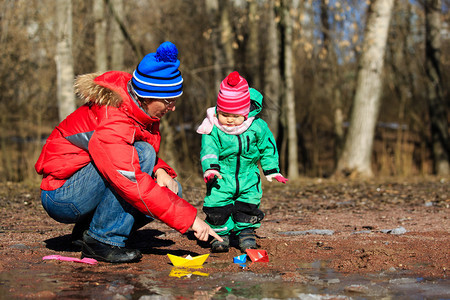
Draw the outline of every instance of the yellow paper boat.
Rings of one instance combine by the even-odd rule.
[[[167,254],[174,267],[198,267],[203,265],[203,264],[209,256],[209,254],[200,255],[195,257],[192,257],[189,255],[185,258],[178,256]]]
[[[185,269],[173,268],[170,273],[169,276],[173,277],[177,277],[180,278],[185,276],[189,278],[193,275],[202,276],[207,277],[205,276],[209,276],[209,273],[200,272],[198,271],[194,271],[187,269]]]

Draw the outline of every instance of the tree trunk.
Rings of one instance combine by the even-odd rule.
[[[328,0],[320,0],[320,14],[321,28],[323,39],[323,46],[322,48],[325,54],[326,55],[327,55],[329,51],[330,37],[330,26],[329,21],[328,4]]]
[[[233,30],[230,21],[230,8],[231,2],[227,1],[219,1],[220,23],[220,43],[225,61],[225,72],[227,76],[231,71],[233,71],[235,67],[234,52],[233,50],[234,38]]]
[[[225,76],[222,70],[222,64],[224,64],[223,60],[224,60],[221,50],[220,36],[219,33],[220,31],[217,19],[218,19],[219,13],[218,15],[219,5],[218,0],[206,0],[205,3],[207,12],[211,26],[211,31],[210,36],[213,58],[214,80],[214,86],[217,90],[215,93],[217,92],[222,80]]]
[[[335,140],[334,159],[336,166],[344,145],[344,126],[343,128],[344,119],[342,106],[342,98],[340,89],[336,86],[333,90],[334,115],[334,136]]]
[[[279,44],[278,24],[276,20],[275,7],[274,0],[268,0],[269,11],[268,16],[268,27],[267,34],[266,57],[264,75],[264,103],[268,110],[266,120],[268,125],[276,139],[278,139],[278,131],[280,114],[281,110],[280,105],[281,100],[280,91],[280,61]]]
[[[75,99],[73,86],[74,74],[72,48],[72,7],[71,0],[59,0],[55,2],[56,8],[56,20],[57,42],[55,59],[56,65],[58,114],[59,120],[63,120],[64,118],[75,110]]]
[[[120,27],[119,23],[113,19],[111,23],[112,50],[111,55],[111,69],[116,70],[124,70],[124,47],[125,39]],[[124,11],[124,4],[123,0],[112,0],[112,4],[117,14],[117,18],[123,21],[125,12]]]
[[[103,72],[107,70],[107,49],[108,49],[106,41],[107,31],[107,25],[105,15],[105,6],[103,0],[93,0],[93,10],[95,25],[95,53],[96,71]]]
[[[131,47],[136,56],[139,60],[143,58],[145,54],[139,46],[133,39],[130,32],[128,30],[120,17],[120,15],[114,7],[114,6],[111,0],[104,0],[109,9],[110,12],[114,18],[115,21],[119,26],[125,39]]]
[[[285,103],[287,127],[288,153],[288,178],[295,179],[299,178],[298,163],[298,150],[296,124],[295,101],[293,75],[293,68],[294,66],[292,44],[292,17],[290,13],[291,8],[288,0],[282,0],[283,11],[284,31],[283,33],[284,39],[283,49],[284,47],[284,79]]]
[[[255,0],[249,0],[248,3],[248,13],[249,25],[248,23],[249,33],[247,42],[246,53],[246,72],[248,76],[248,80],[250,85],[255,88],[259,90],[261,87],[259,65],[260,67],[259,50],[259,15],[258,2]]]
[[[170,123],[167,118],[161,118],[160,125],[160,129],[161,133],[164,137],[162,140],[159,155],[166,163],[176,170],[178,166],[177,160],[175,154],[176,151],[175,146],[175,128]]]
[[[414,93],[414,72],[412,69],[415,63],[411,58],[412,54],[410,50],[410,40],[413,35],[411,31],[413,19],[412,8],[413,4],[407,1],[398,1],[394,3],[392,22],[396,24],[393,34],[390,34],[388,42],[388,48],[387,52],[390,57],[392,70],[391,73],[396,76],[389,81],[392,87],[395,92],[394,96],[398,101],[398,110],[397,121],[399,125],[397,129],[396,140],[394,151],[394,167],[390,175],[394,175],[406,176],[411,174],[413,163],[413,149],[410,149],[408,144],[409,130],[405,130],[404,125],[408,123],[408,108],[411,104],[411,98]]]
[[[368,19],[360,62],[356,88],[350,122],[350,126],[348,131],[344,148],[337,165],[337,173],[355,176],[372,177],[373,173],[371,165],[371,159],[376,123],[380,106],[381,84],[381,74],[383,69],[386,44],[390,20],[392,12],[393,0],[373,0],[369,8]]]
[[[432,151],[434,160],[433,166],[435,174],[442,175],[450,175],[449,163],[450,155],[450,144],[446,111],[442,89],[442,79],[440,69],[440,58],[441,44],[440,40],[441,22],[441,0],[425,0],[426,26],[426,42],[425,46],[426,54],[426,59],[425,66],[428,80],[427,84],[428,96],[428,105],[431,124]]]

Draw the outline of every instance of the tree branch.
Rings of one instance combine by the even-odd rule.
[[[127,40],[136,56],[140,59],[143,58],[143,54],[141,50],[138,46],[133,40],[127,29],[125,25],[119,17],[115,10],[113,5],[110,0],[104,0],[106,5],[107,5],[115,20],[118,24],[126,40]]]

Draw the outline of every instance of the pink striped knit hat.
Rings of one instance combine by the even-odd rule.
[[[249,87],[247,82],[236,70],[227,76],[221,83],[217,101],[217,110],[227,113],[233,114],[244,115],[247,119],[250,109],[250,100]]]

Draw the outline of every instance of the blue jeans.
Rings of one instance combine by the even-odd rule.
[[[88,165],[78,171],[70,178],[65,183],[62,187],[52,191],[46,191],[42,190],[41,195],[42,204],[48,215],[60,223],[76,223],[84,218],[88,216],[93,215],[88,232],[88,235],[101,242],[112,245],[121,247],[125,247],[125,242],[129,236],[135,222],[142,226],[153,220],[150,216],[144,215],[118,195],[106,180],[102,176],[93,163],[89,163]],[[154,149],[150,144],[140,141],[133,144],[138,153],[140,166],[142,171],[152,175],[154,166],[156,162],[156,154]],[[181,186],[178,182],[179,188],[178,194],[181,198]]]

